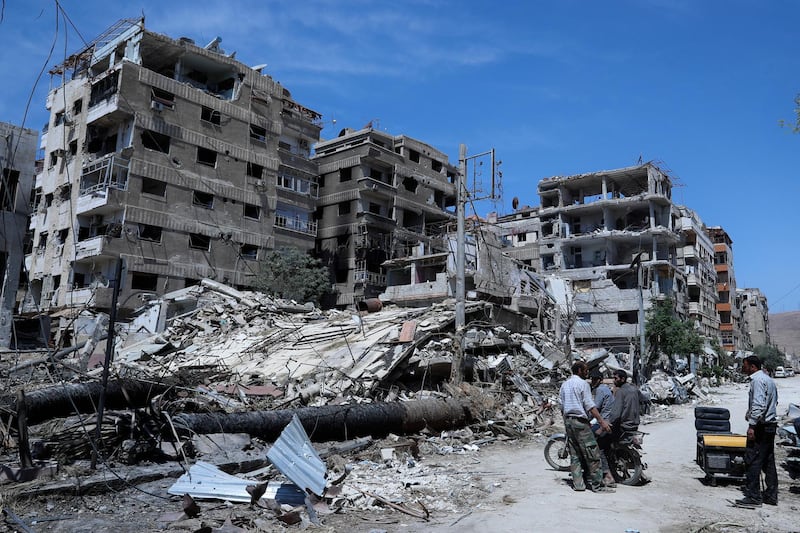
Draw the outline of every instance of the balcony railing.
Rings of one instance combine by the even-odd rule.
[[[127,187],[130,160],[123,158],[117,154],[110,154],[100,159],[92,161],[83,167],[80,184],[80,195],[88,195],[109,188],[114,188],[126,191]]]
[[[276,214],[275,222],[275,226],[307,235],[316,236],[317,232],[317,222],[305,220],[298,217],[289,217],[284,215]]]

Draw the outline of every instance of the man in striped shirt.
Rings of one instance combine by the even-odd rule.
[[[613,489],[602,486],[603,473],[601,467],[598,445],[590,425],[590,420],[593,416],[598,421],[600,428],[607,432],[611,431],[609,424],[603,419],[594,402],[589,384],[586,380],[588,376],[588,368],[584,362],[578,361],[572,365],[572,376],[562,384],[559,395],[571,459],[570,469],[573,481],[573,490],[584,491],[588,480],[590,490],[597,492],[613,492]]]

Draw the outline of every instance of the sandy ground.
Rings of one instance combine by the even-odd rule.
[[[31,531],[200,531],[201,524],[212,525],[207,531],[229,532],[254,531],[344,531],[353,533],[384,532],[510,532],[531,531],[621,533],[627,530],[643,532],[800,532],[800,480],[792,481],[785,470],[778,465],[780,484],[779,505],[750,510],[733,507],[728,502],[741,497],[740,484],[723,482],[714,488],[704,483],[704,473],[694,462],[697,448],[692,404],[663,407],[673,418],[655,416],[663,421],[645,425],[644,457],[651,482],[639,487],[619,486],[614,493],[573,492],[567,483],[568,473],[552,471],[543,458],[544,437],[497,443],[469,453],[427,453],[411,468],[390,468],[376,460],[362,460],[358,468],[375,472],[360,476],[356,470],[347,481],[384,495],[397,494],[397,500],[410,505],[416,500],[424,500],[431,514],[428,522],[381,506],[347,510],[342,514],[324,516],[322,528],[304,524],[285,526],[246,505],[207,501],[201,503],[203,512],[199,518],[187,521],[163,520],[164,515],[180,511],[180,502],[165,494],[175,479],[165,478],[122,490],[77,498],[68,494],[9,505],[12,510],[25,519]],[[733,432],[744,432],[747,386],[743,384],[714,389],[709,404],[730,408]],[[781,415],[791,403],[800,403],[800,377],[778,380]],[[223,526],[222,522],[229,518],[244,528]],[[786,452],[777,446],[779,462]]]

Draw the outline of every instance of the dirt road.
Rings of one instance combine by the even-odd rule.
[[[484,479],[496,489],[470,511],[425,526],[409,523],[399,531],[517,532],[524,531],[619,533],[629,530],[644,532],[733,531],[760,531],[781,532],[800,531],[800,481],[791,482],[785,470],[778,466],[780,484],[779,505],[750,510],[732,507],[728,501],[742,497],[739,483],[720,483],[716,488],[703,483],[704,473],[694,462],[696,451],[693,405],[672,406],[679,417],[641,427],[647,434],[644,442],[647,473],[652,481],[645,486],[635,487],[619,486],[615,493],[574,493],[567,484],[567,474],[551,470],[545,462],[541,446],[530,445],[515,449],[497,448],[484,451],[474,469],[485,472]],[[727,407],[731,412],[732,431],[739,434],[747,430],[744,418],[747,401],[747,384],[718,388],[712,395],[716,405]],[[785,413],[789,403],[800,403],[800,378],[777,379],[780,400],[779,414]],[[785,452],[777,446],[779,462]]]

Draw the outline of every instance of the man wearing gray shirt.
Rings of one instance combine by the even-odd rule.
[[[774,442],[777,426],[777,406],[778,396],[775,382],[766,373],[761,370],[762,362],[756,355],[744,358],[742,365],[742,372],[750,377],[749,400],[746,416],[749,426],[747,432],[747,446],[745,461],[747,468],[744,498],[735,501],[738,506],[749,508],[761,507],[762,503],[770,505],[777,505],[778,493],[778,480],[774,454]],[[765,475],[765,487],[762,494],[760,483],[761,471]]]
[[[588,369],[585,363],[577,360],[572,366],[572,376],[561,385],[559,394],[568,446],[571,457],[570,469],[573,481],[573,489],[577,491],[585,491],[587,480],[593,492],[613,492],[613,489],[604,487],[602,481],[603,476],[601,467],[597,442],[590,426],[589,420],[592,416],[598,420],[601,428],[605,431],[610,431],[610,427],[600,414],[595,405],[589,384],[585,381],[588,375]]]

